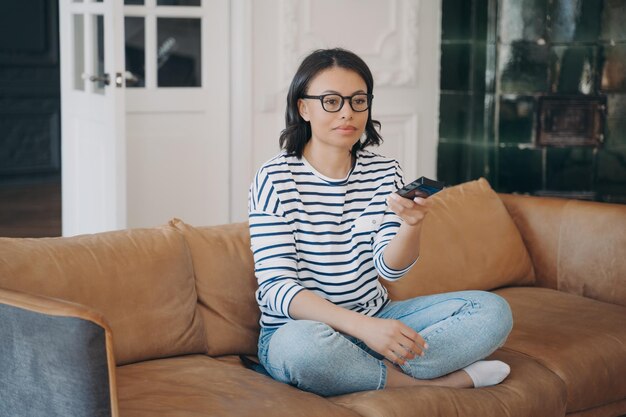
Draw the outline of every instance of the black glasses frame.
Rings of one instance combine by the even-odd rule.
[[[302,95],[302,99],[319,99],[323,109],[327,112],[333,113],[338,112],[342,109],[344,105],[347,99],[353,111],[358,112],[362,112],[366,111],[370,108],[373,97],[373,94],[359,93],[354,94],[351,96],[342,96],[338,94],[332,93],[327,94],[314,96],[312,95]],[[330,96],[336,96],[342,98],[338,110],[327,110],[324,104],[324,98]],[[356,96],[367,96],[367,107],[362,110],[356,110],[353,105],[352,100]]]

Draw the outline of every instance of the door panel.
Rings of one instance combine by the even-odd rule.
[[[123,23],[121,6],[117,0],[85,1],[60,0],[62,143],[63,235],[73,235],[126,228],[126,142],[124,134],[124,120],[123,81],[116,77],[123,67],[123,44],[121,37]]]
[[[128,29],[132,28],[133,33],[126,32],[127,59],[132,53],[134,61],[127,60],[126,68],[138,81],[135,87],[126,89],[126,107],[128,159],[128,224],[132,227],[147,227],[165,223],[174,216],[192,224],[201,225],[225,223],[229,221],[229,113],[229,5],[227,0],[181,1],[151,1],[142,6],[126,6],[124,11]],[[145,68],[144,74],[136,70]]]

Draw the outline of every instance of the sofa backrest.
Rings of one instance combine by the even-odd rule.
[[[564,199],[501,194],[501,198],[521,233],[535,266],[538,285],[603,301],[626,306],[626,205],[591,202]]]
[[[388,288],[391,299],[405,299],[423,295],[462,290],[491,290],[506,286],[533,285],[535,277],[531,260],[518,230],[502,202],[486,180],[482,179],[447,188],[430,197],[432,205],[423,222],[421,237],[419,259],[410,271],[400,280],[393,282],[382,282]]]
[[[206,351],[204,329],[197,311],[197,302],[191,258],[182,234],[174,228],[168,226],[152,229],[139,229],[63,238],[22,239],[16,238],[0,238],[0,287],[35,294],[67,300],[90,307],[103,314],[112,330],[115,355],[117,365],[150,359]]]
[[[254,263],[251,251],[248,223],[240,223],[217,226],[194,227],[174,218],[170,223],[182,232],[189,246],[193,262],[200,310],[206,330],[206,342],[209,355],[216,356],[231,354],[256,354],[260,314],[254,294],[257,286],[254,270]]]
[[[516,227],[501,201],[484,179],[442,191],[423,228],[421,259],[408,276],[389,287],[391,296],[397,299],[445,291],[469,289],[492,289],[507,285],[533,285],[534,277],[531,261]],[[208,352],[213,356],[232,354],[256,354],[260,314],[255,300],[256,282],[248,225],[244,223],[206,227],[195,227],[175,218],[170,224],[182,231],[189,246],[193,261],[200,310],[206,328]]]

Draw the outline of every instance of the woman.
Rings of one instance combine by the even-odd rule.
[[[480,361],[504,343],[512,327],[511,309],[501,297],[488,292],[468,291],[420,297],[400,302],[391,302],[378,279],[399,280],[418,260],[422,222],[429,210],[429,201],[418,197],[411,201],[394,193],[405,184],[398,162],[363,149],[382,140],[375,127],[381,124],[372,119],[373,81],[369,68],[357,55],[343,49],[317,50],[304,59],[293,79],[287,96],[286,127],[280,138],[282,152],[259,168],[250,188],[249,209],[251,244],[259,286],[256,295],[262,314],[259,344],[259,360],[272,378],[321,395],[328,396],[366,390],[415,385],[433,385],[463,388],[487,386],[500,383],[509,373],[509,366],[499,361]]]

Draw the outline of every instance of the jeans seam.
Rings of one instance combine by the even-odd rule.
[[[443,326],[438,327],[435,331],[429,333],[425,336],[422,335],[425,341],[428,341],[433,336],[441,333],[446,330],[451,326],[474,314],[475,313],[471,311],[467,311],[460,315],[451,316],[449,321]]]
[[[448,302],[452,300],[458,300],[470,303],[470,307],[472,308],[476,307],[481,308],[480,302],[467,298],[458,297],[441,301],[420,309],[416,309],[397,317],[398,321],[404,318],[412,315],[423,310],[430,308],[436,305]],[[464,308],[466,307],[461,307]]]
[[[380,369],[380,376],[378,386],[376,389],[379,390],[384,388],[386,384],[387,376],[387,370],[386,366],[383,361],[379,361]]]

